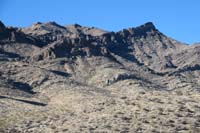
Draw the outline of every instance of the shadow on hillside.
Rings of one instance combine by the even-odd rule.
[[[4,96],[0,96],[0,99],[8,99],[17,101],[25,103],[34,105],[39,106],[46,106],[47,104],[39,102],[26,100],[15,98]]]
[[[50,70],[51,72],[60,76],[67,77],[71,75],[67,73],[66,72],[54,70]]]
[[[17,89],[18,89],[27,93],[31,94],[35,94],[37,92],[32,91],[32,87],[28,84],[27,83],[17,82],[13,81],[12,83],[16,90]]]

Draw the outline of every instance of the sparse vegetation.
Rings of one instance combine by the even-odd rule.
[[[60,26],[54,22],[44,23],[37,23],[27,28],[18,28],[6,27],[0,21],[0,132],[9,132],[13,133],[22,132],[46,133],[57,132],[123,132],[139,133],[147,132],[158,133],[165,132],[169,133],[180,132],[192,132],[196,133],[200,132],[200,106],[199,77],[200,73],[199,66],[199,45],[191,46],[185,45],[166,36],[157,30],[154,25],[150,22],[138,27],[134,28],[125,29],[118,32],[108,32],[95,28],[84,27],[77,24],[68,26]]]

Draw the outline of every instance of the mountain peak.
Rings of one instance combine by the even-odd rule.
[[[154,26],[153,22],[148,22],[146,23],[142,26],[147,27],[152,29],[156,29],[155,24]]]
[[[2,21],[0,21],[0,32],[4,31],[6,28]]]
[[[82,26],[76,23],[75,22],[74,27],[76,28],[80,27],[78,28],[82,27]]]
[[[144,24],[136,27],[125,29],[122,30],[117,33],[123,34],[122,35],[127,37],[130,36],[138,37],[147,36],[148,34],[148,32],[157,31],[158,31],[152,22],[148,22]]]
[[[135,30],[145,31],[145,32],[149,31],[156,30],[156,27],[155,26],[152,22],[148,22],[144,24],[135,28]]]
[[[32,25],[41,25],[43,23],[41,22],[37,22]]]
[[[41,22],[37,22],[33,24],[32,24],[31,28],[36,28],[43,27],[44,29],[44,27],[48,28],[49,27],[53,27],[64,28],[64,27],[60,25],[53,21],[49,21],[51,22],[47,22],[43,23]],[[29,26],[28,28],[30,28]]]
[[[51,21],[44,24],[49,25],[50,25],[59,26],[57,25],[61,26],[54,21]]]
[[[66,28],[62,26],[53,21],[51,21],[43,24],[47,27],[56,27],[64,29]]]

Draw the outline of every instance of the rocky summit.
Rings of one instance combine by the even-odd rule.
[[[0,22],[0,132],[8,132],[12,133],[23,132],[45,133],[56,132],[119,132],[123,133],[128,132],[141,133],[146,132],[159,133],[188,132],[195,133],[200,132],[200,62],[199,58],[200,54],[200,44],[188,45],[180,42],[168,37],[158,30],[151,21],[138,27],[123,29],[117,32],[111,32],[93,27],[86,27],[78,24],[61,26],[55,22],[42,23],[38,22],[26,28],[13,27],[9,27]]]

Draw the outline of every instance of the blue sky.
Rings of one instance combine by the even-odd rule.
[[[167,35],[180,41],[192,44],[196,42],[200,42],[200,0],[0,0],[0,20],[4,22],[7,25],[24,27],[29,26],[33,23],[40,21],[41,22],[55,21],[61,25],[77,23],[82,25],[99,27],[100,28],[111,31],[117,31],[124,28],[137,26],[149,21],[153,22],[160,31]]]

